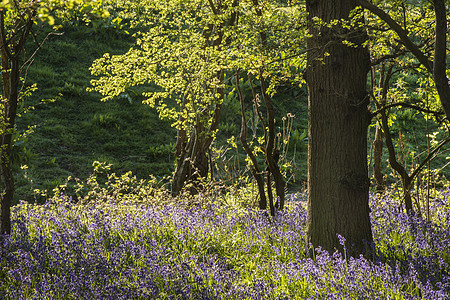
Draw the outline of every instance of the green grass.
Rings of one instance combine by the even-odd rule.
[[[28,73],[27,84],[37,83],[38,89],[33,95],[25,100],[24,107],[32,106],[36,108],[19,118],[17,125],[18,131],[23,132],[29,125],[38,125],[23,146],[15,148],[16,155],[21,161],[16,160],[17,173],[16,178],[17,187],[16,199],[33,200],[32,189],[51,190],[58,184],[62,184],[68,176],[86,178],[92,170],[91,166],[93,161],[104,161],[113,165],[112,170],[121,174],[130,170],[142,178],[147,178],[149,174],[162,175],[170,174],[173,168],[173,161],[167,159],[153,164],[155,157],[150,152],[155,145],[168,147],[175,141],[175,132],[168,122],[159,120],[156,111],[141,102],[138,97],[132,100],[118,99],[108,102],[100,102],[100,95],[86,91],[91,78],[89,68],[94,60],[106,52],[117,54],[125,52],[132,43],[132,38],[125,36],[118,38],[109,38],[108,33],[93,35],[89,28],[79,26],[67,26],[63,28],[64,35],[51,37],[39,52]],[[24,171],[19,169],[19,163],[28,165],[26,179]],[[42,104],[41,99],[57,99],[53,103]]]

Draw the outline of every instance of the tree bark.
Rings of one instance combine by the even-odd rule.
[[[311,36],[308,40],[308,49],[319,49],[308,53],[308,68],[306,72],[306,79],[308,87],[309,121],[308,165],[308,201],[307,240],[314,247],[321,247],[330,251],[343,250],[336,235],[339,234],[346,238],[347,255],[368,254],[373,240],[369,215],[368,193],[369,185],[367,159],[367,133],[370,122],[370,114],[368,110],[367,74],[370,67],[370,60],[368,50],[362,46],[367,37],[364,31],[359,28],[344,29],[340,24],[329,27],[314,24],[314,18],[318,17],[327,23],[333,20],[349,19],[350,11],[355,8],[355,1],[347,0],[310,1],[306,2],[309,15],[309,32]],[[352,42],[356,47],[348,46],[342,43],[343,39]]]
[[[10,60],[2,55],[2,76],[8,77],[5,82],[9,87],[9,95],[5,95],[4,111],[3,119],[4,125],[2,130],[0,159],[0,168],[3,181],[5,188],[1,200],[1,220],[0,235],[5,234],[10,234],[11,229],[10,216],[10,210],[15,190],[14,179],[11,167],[11,160],[10,162],[12,143],[12,138],[17,110],[18,100],[19,70],[17,58],[14,59],[11,64],[9,70],[4,71],[3,67],[5,63],[4,60]]]

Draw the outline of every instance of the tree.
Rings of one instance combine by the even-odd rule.
[[[31,56],[24,59],[23,54],[25,47],[25,43],[30,36],[36,38],[32,30],[34,26],[38,23],[46,22],[50,24],[54,24],[54,18],[50,13],[77,9],[85,12],[100,13],[100,3],[95,1],[79,1],[75,0],[65,1],[31,1],[33,2],[15,0],[17,1],[3,1],[0,7],[0,40],[1,74],[3,93],[1,100],[1,106],[2,110],[0,134],[0,160],[1,180],[4,186],[4,190],[1,196],[0,235],[9,234],[11,230],[11,222],[10,209],[15,191],[14,178],[11,168],[11,152],[13,144],[13,135],[18,105],[20,98],[21,73],[33,60],[35,52]],[[41,47],[38,43],[37,50]]]
[[[355,2],[350,0],[326,1],[311,1],[306,2],[309,15],[308,64],[306,72],[306,78],[308,89],[309,119],[308,170],[308,203],[307,240],[315,247],[320,246],[326,250],[343,249],[337,235],[345,236],[347,249],[353,254],[366,253],[369,249],[373,240],[369,215],[369,206],[368,199],[369,185],[367,163],[367,132],[371,119],[368,109],[369,99],[367,88],[367,74],[370,68],[370,59],[368,50],[364,45],[368,37],[361,24],[362,17],[358,15]]]
[[[372,2],[361,0],[357,3],[373,14],[369,16],[368,28],[372,31],[372,43],[382,55],[378,55],[373,64],[389,60],[392,66],[385,72],[381,72],[384,78],[381,90],[381,100],[377,104],[387,148],[391,167],[400,175],[403,187],[405,208],[409,212],[413,212],[413,206],[410,191],[414,178],[418,176],[428,161],[432,160],[438,152],[449,140],[444,138],[433,150],[429,149],[427,157],[423,158],[409,174],[405,166],[401,165],[397,159],[388,124],[387,111],[388,107],[403,106],[409,107],[422,112],[427,115],[433,115],[437,123],[446,124],[439,115],[443,114],[447,116],[446,121],[450,120],[450,89],[446,72],[446,55],[447,13],[444,1],[439,0],[428,3],[401,1]],[[416,97],[408,96],[401,96],[402,100],[398,99],[386,106],[389,82],[395,64],[395,71],[421,77],[417,80]],[[429,99],[439,104],[430,109]],[[400,89],[398,84],[396,91]]]
[[[145,22],[132,25],[142,30],[137,33],[137,44],[124,55],[111,56],[107,54],[95,62],[92,68],[92,73],[100,77],[92,81],[94,88],[105,96],[104,101],[128,92],[131,87],[141,85],[154,85],[155,89],[150,89],[143,94],[147,99],[146,103],[158,109],[161,118],[171,119],[178,130],[176,148],[176,168],[172,181],[172,194],[177,196],[187,183],[192,183],[190,193],[196,193],[208,176],[210,167],[208,155],[210,146],[214,139],[218,126],[224,94],[224,74],[229,63],[229,54],[225,51],[231,42],[230,27],[235,26],[237,13],[235,9],[240,1],[198,1],[184,2],[166,0],[168,1],[142,1],[138,3],[148,12]],[[109,80],[114,76],[114,81]],[[126,15],[131,13],[127,10]]]
[[[449,138],[445,139],[436,146],[433,150],[429,149],[428,154],[423,160],[420,160],[419,156],[416,157],[417,166],[412,166],[409,174],[407,168],[398,160],[389,126],[389,122],[387,110],[398,105],[406,106],[428,114],[433,114],[436,118],[443,113],[425,109],[407,102],[397,102],[387,106],[387,101],[390,83],[393,73],[394,64],[392,62],[386,70],[383,65],[381,69],[380,87],[381,89],[379,99],[373,95],[371,96],[375,99],[377,110],[373,115],[379,114],[379,122],[382,129],[388,152],[390,165],[399,175],[401,179],[403,191],[403,199],[406,211],[410,213],[414,211],[412,202],[411,189],[413,181],[427,164],[430,161],[435,158],[439,150],[447,144],[450,140]],[[420,207],[417,200],[416,205],[420,214]],[[402,90],[397,85],[397,90]],[[374,77],[374,71],[372,71],[372,77]],[[379,132],[378,126],[376,131]]]
[[[267,162],[275,179],[277,192],[282,204],[284,197],[284,185],[279,168],[274,160],[275,142],[274,112],[270,107],[274,88],[271,80],[276,77],[274,69],[285,61],[296,59],[287,52],[282,52],[289,57],[280,60],[281,52],[277,45],[287,40],[287,36],[293,32],[293,27],[283,33],[289,23],[283,23],[275,18],[295,12],[276,9],[279,1],[239,1],[235,0],[217,1],[190,1],[170,0],[162,1],[144,0],[136,4],[142,6],[146,16],[143,22],[131,21],[139,30],[136,45],[125,54],[112,56],[107,54],[92,65],[92,73],[98,77],[92,81],[95,90],[104,95],[104,101],[127,93],[135,86],[146,86],[148,90],[144,94],[146,103],[158,110],[161,118],[170,118],[178,131],[176,147],[176,167],[172,181],[172,194],[177,195],[188,183],[192,183],[191,192],[196,192],[204,181],[210,179],[211,170],[209,150],[215,138],[223,103],[225,89],[231,85],[230,80],[238,69],[245,70],[255,76],[262,84],[262,98],[267,105],[268,121],[268,131],[266,153]],[[133,8],[123,14],[124,20],[127,16],[134,20],[136,9]],[[294,40],[295,36],[288,39]]]
[[[258,146],[264,154],[266,167],[264,172],[258,164],[254,149],[250,147],[247,141],[247,120],[244,106],[245,98],[241,90],[239,80],[239,71],[236,72],[236,84],[241,105],[241,113],[242,117],[240,139],[248,158],[251,163],[250,170],[257,184],[260,199],[259,204],[260,209],[266,209],[268,199],[271,215],[275,216],[275,209],[282,210],[284,207],[286,183],[279,166],[280,154],[276,141],[275,115],[273,101],[267,81],[276,82],[280,80],[285,80],[286,72],[290,73],[291,69],[297,70],[300,64],[289,58],[301,59],[304,53],[303,49],[290,48],[290,41],[295,40],[299,42],[304,39],[305,35],[303,31],[296,29],[297,34],[292,36],[293,29],[300,24],[291,22],[296,19],[288,13],[274,14],[273,11],[287,9],[275,1],[271,6],[265,1],[252,0],[255,20],[247,20],[248,24],[258,23],[260,28],[255,31],[250,30],[251,34],[240,34],[241,43],[248,45],[255,35],[259,37],[249,52],[244,54],[241,58],[247,62],[243,64],[249,72],[248,77],[251,77],[252,71],[255,72],[261,84],[261,93],[257,95],[252,87],[254,113],[262,124],[264,131],[264,143]],[[290,8],[290,13],[295,13],[296,17],[303,16],[304,6],[294,5]],[[266,109],[266,121],[260,109],[260,102],[263,102]],[[272,183],[272,175],[276,192],[277,202],[273,200]],[[288,74],[290,84],[295,84],[296,79]],[[265,173],[266,189],[265,191],[263,177]],[[261,62],[260,65],[255,66],[255,60]],[[280,36],[277,32],[283,32]],[[273,83],[271,88],[275,89]]]
[[[431,10],[424,6],[424,4],[412,4],[413,7],[418,5],[424,15],[428,17],[428,22],[435,22],[434,32],[435,36],[433,44],[433,39],[429,39],[430,35],[427,37],[428,39],[419,44],[414,43],[413,39],[409,35],[409,30],[398,22],[388,13],[378,6],[366,0],[357,0],[358,4],[383,20],[397,36],[401,43],[417,60],[428,72],[434,82],[442,107],[448,119],[450,119],[450,87],[446,73],[446,66],[447,50],[446,46],[447,26],[447,12],[445,0],[435,0],[431,2],[432,6]],[[434,11],[434,20],[429,18],[430,11]],[[403,9],[406,10],[406,5],[402,0]],[[419,17],[416,21],[416,23],[424,19]],[[416,31],[420,32],[420,28]],[[431,47],[434,51],[430,51]]]
[[[269,207],[271,216],[275,216],[275,209],[281,210],[284,208],[285,192],[285,182],[280,170],[278,163],[280,156],[280,149],[278,149],[275,140],[275,122],[274,109],[272,99],[268,93],[266,83],[264,78],[260,73],[261,87],[261,92],[267,112],[267,123],[264,119],[259,107],[259,94],[254,96],[253,103],[254,111],[264,128],[264,145],[259,147],[265,156],[266,170],[262,172],[255,155],[254,150],[249,147],[247,140],[247,133],[248,129],[246,116],[246,112],[244,108],[244,104],[245,100],[240,87],[239,76],[239,71],[236,74],[236,84],[241,105],[241,114],[242,118],[241,125],[240,140],[248,157],[251,162],[250,170],[257,184],[260,199],[259,204],[259,208],[263,210],[267,208],[267,199],[269,200]],[[272,174],[278,200],[274,203],[272,187]],[[264,172],[266,178],[267,198],[264,185],[263,176]]]

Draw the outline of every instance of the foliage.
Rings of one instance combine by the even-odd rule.
[[[208,42],[202,34],[202,30],[211,20],[210,12],[204,1],[193,1],[186,3],[146,1],[146,8],[153,11],[147,18],[146,31],[136,33],[137,41],[136,46],[130,49],[126,54],[113,56],[106,54],[100,59],[96,61],[91,70],[93,74],[100,77],[92,82],[95,88],[105,96],[104,101],[127,93],[130,87],[153,83],[157,89],[143,93],[150,105],[157,108],[162,119],[166,118],[175,122],[174,126],[178,128],[188,128],[195,123],[197,112],[211,110],[210,99],[216,98],[215,92],[206,92],[205,85],[214,91],[221,82],[210,81],[221,68],[216,58],[220,55],[216,49],[205,47]],[[189,100],[183,108],[184,97],[188,96]],[[180,115],[184,118],[184,124],[179,124]],[[207,124],[212,120],[201,120]],[[174,102],[178,104],[178,109],[173,106]],[[109,79],[114,76],[114,80]]]
[[[292,80],[301,82],[301,70],[304,65],[304,50],[301,44],[306,39],[301,24],[305,14],[304,7],[297,5],[287,6],[277,1],[262,1],[259,7],[255,8],[249,3],[243,2],[234,8],[229,0],[216,6],[224,11],[215,12],[215,7],[203,1],[193,1],[187,2],[176,0],[157,1],[130,1],[126,7],[114,8],[123,19],[131,18],[133,27],[146,29],[136,33],[136,45],[123,55],[115,55],[105,54],[103,58],[96,61],[91,69],[92,73],[99,77],[91,82],[96,90],[104,94],[104,101],[128,92],[129,87],[152,83],[159,87],[159,91],[145,93],[150,104],[158,107],[162,117],[177,120],[178,114],[182,113],[185,118],[190,119],[189,114],[196,112],[191,108],[187,107],[184,113],[172,107],[166,99],[175,99],[180,106],[183,94],[188,93],[201,112],[205,101],[215,95],[205,95],[204,90],[205,85],[213,89],[222,83],[210,81],[218,70],[232,70],[239,68],[250,71],[256,75],[263,65],[267,74],[274,77],[272,89],[280,82]],[[234,27],[228,27],[222,32],[219,25],[235,11],[239,12],[239,22]],[[222,47],[210,48],[208,43],[217,43],[216,38],[229,39]],[[266,35],[266,46],[261,46],[260,31]],[[209,41],[208,26],[219,26],[210,33],[214,39]],[[146,18],[136,18],[136,14],[144,16]],[[265,14],[260,16],[254,10]],[[227,84],[234,84],[232,80]],[[175,126],[182,126],[176,122]]]
[[[44,22],[54,26],[55,22],[55,17],[59,17],[76,12],[84,16],[88,14],[92,16],[97,16],[106,17],[110,14],[104,9],[102,4],[102,0],[49,0],[33,2],[17,0],[2,0],[0,4],[0,8],[8,10],[8,20],[11,22],[20,17],[21,13],[28,10],[34,11],[36,22]]]
[[[393,67],[388,98],[388,104],[399,103],[407,103],[424,110],[435,111],[436,113],[423,113],[416,115],[435,121],[434,126],[438,126],[440,130],[445,131],[448,120],[444,120],[439,97],[431,72],[428,65],[421,61],[404,45],[405,43],[389,25],[371,12],[367,11],[367,28],[370,38],[368,44],[371,50],[374,69],[373,77],[379,77],[385,67],[389,65]],[[433,49],[435,41],[435,13],[431,4],[420,1],[372,1],[402,27],[412,41],[422,53],[424,60],[433,61]],[[394,124],[397,115],[414,113],[406,107],[406,112],[395,112],[390,121],[390,125]],[[379,96],[383,85],[381,81],[376,83],[373,89],[374,94]],[[410,116],[416,121],[417,117]]]
[[[197,206],[179,207],[168,202],[158,206],[151,196],[137,201],[124,197],[98,199],[85,204],[76,203],[70,198],[63,195],[56,196],[43,205],[21,204],[13,208],[13,229],[11,237],[3,243],[0,274],[1,279],[0,296],[12,299],[26,298],[31,299],[80,297],[93,299],[110,298],[167,298],[176,297],[202,299],[315,299],[322,298],[445,299],[450,293],[450,258],[449,239],[450,193],[449,189],[438,191],[432,201],[432,222],[427,222],[416,216],[411,217],[398,210],[394,194],[386,194],[383,198],[371,197],[372,217],[377,257],[373,262],[360,258],[344,258],[337,252],[333,254],[317,249],[314,258],[307,258],[304,253],[304,236],[306,212],[299,196],[293,195],[287,209],[271,220],[266,214],[252,209],[232,208],[215,203]],[[345,236],[340,241],[345,245]]]
[[[6,0],[0,2],[0,45],[1,53],[2,105],[2,118],[0,131],[1,149],[0,158],[2,186],[1,203],[0,230],[1,234],[9,234],[11,229],[10,220],[10,209],[15,193],[14,175],[11,168],[11,151],[13,144],[13,137],[18,106],[24,89],[24,84],[20,87],[22,72],[26,78],[26,72],[34,60],[36,54],[48,36],[42,41],[37,41],[33,26],[37,24],[54,24],[54,15],[65,11],[78,9],[85,13],[91,13],[95,15],[108,14],[101,8],[101,2],[94,1],[68,0],[59,0],[37,1],[32,2],[17,0],[10,1]],[[29,53],[26,52],[26,42],[30,36],[34,38],[36,45],[34,50]]]
[[[123,173],[130,170],[140,178],[146,178],[149,173],[156,176],[167,175],[173,171],[173,163],[165,162],[169,154],[163,158],[165,163],[159,163],[154,155],[160,145],[168,145],[175,133],[169,129],[169,123],[158,122],[153,110],[140,104],[142,98],[135,94],[149,89],[130,90],[128,94],[133,103],[126,104],[128,100],[120,98],[111,102],[100,104],[98,95],[86,92],[90,77],[88,69],[94,59],[101,57],[106,51],[112,55],[125,53],[135,40],[131,36],[120,33],[121,29],[117,25],[112,33],[109,21],[91,20],[99,25],[86,25],[82,22],[71,24],[64,23],[63,36],[50,38],[39,52],[28,73],[28,82],[37,83],[39,88],[26,102],[36,109],[18,119],[18,129],[21,133],[26,131],[29,125],[39,124],[25,142],[16,145],[17,161],[23,157],[22,162],[28,165],[28,175],[33,182],[33,186],[22,176],[17,177],[18,192],[17,199],[27,199],[31,201],[34,188],[51,190],[57,185],[63,184],[68,176],[85,179],[89,174],[90,166],[95,159],[112,163],[114,172]],[[438,108],[433,92],[432,80],[419,80],[423,74],[412,69],[404,70],[398,76],[402,84],[394,77],[390,99],[412,100],[416,104],[429,98],[430,108]],[[403,134],[408,165],[412,164],[416,155],[426,150],[426,125],[421,114],[415,114],[413,119],[397,117],[392,123],[396,133]],[[307,112],[304,92],[297,96],[289,94],[299,92],[286,83],[274,96],[277,116],[281,116],[288,112],[295,114],[294,135],[305,133]],[[112,4],[103,2],[110,12],[110,22],[119,16],[123,26],[132,23],[136,26],[144,26],[146,16],[151,16],[149,9],[139,1],[131,1],[126,8],[112,8]],[[372,18],[383,30],[371,32],[373,59],[379,58],[390,48],[381,49],[383,41],[395,42],[393,36],[379,20]],[[306,180],[306,143],[295,143],[297,153],[294,165],[298,169],[295,179]],[[232,95],[225,104],[221,119],[230,124],[239,124],[240,120],[233,107],[238,107],[236,95]],[[120,129],[116,131],[101,128],[95,115],[115,118]],[[448,161],[444,154],[431,164],[432,168],[441,169]],[[242,85],[247,98],[251,97],[251,88],[246,80]],[[439,132],[439,127],[430,120],[430,132]],[[40,99],[57,99],[47,105],[40,105]],[[400,14],[396,19],[401,20],[401,8],[393,7],[391,11]],[[280,23],[291,27],[295,25],[280,17]],[[217,142],[216,148],[224,147],[226,138]],[[399,67],[407,64],[408,60],[397,59]],[[239,135],[239,130],[227,133],[227,137]],[[413,30],[415,23],[408,21],[409,31]],[[226,94],[233,93],[233,85],[229,85]],[[297,38],[298,43],[302,45],[297,51],[302,51],[303,39]],[[300,78],[301,66],[293,73]],[[450,168],[443,168],[441,172],[448,175]],[[435,140],[439,141],[443,135],[442,130]],[[37,35],[45,37],[45,29]],[[396,115],[391,108],[391,118]],[[274,25],[273,32],[279,32]],[[277,125],[283,121],[277,118]],[[389,2],[379,2],[385,6]],[[386,40],[381,38],[386,32]],[[242,158],[241,166],[246,166]],[[264,27],[271,27],[270,22]],[[285,6],[284,11],[291,9]],[[279,14],[272,17],[278,18]],[[302,19],[299,15],[298,22]]]
[[[233,81],[235,71],[241,69],[256,76],[260,82],[267,79],[271,84],[262,93],[269,91],[272,96],[281,82],[300,82],[300,68],[304,63],[299,49],[291,47],[292,42],[299,43],[306,37],[298,22],[305,13],[304,6],[299,5],[287,6],[276,1],[249,2],[241,1],[189,1],[168,0],[163,2],[159,1],[140,1],[140,5],[145,4],[145,10],[148,14],[143,21],[136,21],[131,25],[144,29],[136,33],[136,45],[125,54],[112,56],[107,53],[93,64],[91,71],[97,78],[91,81],[95,91],[99,92],[108,100],[128,94],[131,87],[144,86],[150,88],[142,94],[147,98],[147,103],[158,110],[161,119],[170,119],[174,127],[178,129],[178,136],[176,148],[177,165],[172,186],[173,192],[177,193],[182,182],[196,172],[199,177],[207,177],[206,159],[204,154],[210,148],[211,142],[215,138],[222,107],[236,92]],[[127,9],[121,10],[119,14],[125,18],[136,12],[136,4]],[[195,172],[185,165],[190,161]],[[266,154],[271,158],[273,149],[269,149]],[[268,119],[273,121],[273,115]]]
[[[34,132],[30,134],[13,148],[17,190],[15,201],[22,199],[32,202],[36,201],[34,189],[50,192],[57,186],[65,183],[68,177],[86,180],[90,174],[92,161],[100,161],[112,164],[112,172],[123,174],[130,170],[140,179],[147,179],[150,173],[159,179],[173,172],[174,154],[170,144],[175,142],[175,132],[170,126],[170,122],[158,121],[158,112],[142,103],[143,97],[138,95],[143,89],[137,89],[130,92],[130,100],[121,98],[102,103],[98,94],[85,92],[91,78],[89,70],[92,61],[100,57],[106,52],[113,54],[125,53],[134,41],[130,36],[118,39],[112,37],[109,29],[100,29],[94,36],[92,27],[64,22],[60,31],[65,33],[61,36],[51,36],[40,51],[36,55],[35,61],[28,71],[27,82],[37,84],[38,89],[23,100],[22,106],[28,113],[21,113],[21,117],[17,119],[17,132],[21,135],[27,132],[29,125],[34,126]],[[297,89],[285,85],[274,98],[276,114],[280,116],[288,111],[296,114],[294,128],[300,132],[304,132],[306,125],[306,100],[304,93],[298,94]],[[306,144],[296,144],[296,184],[303,182],[306,177]],[[221,119],[232,124],[239,124],[240,120],[239,115],[230,106],[224,105]],[[215,148],[226,147],[226,136],[219,130]],[[38,38],[44,37],[52,29],[47,27],[38,32]],[[251,88],[247,85],[245,91],[251,96]],[[21,164],[27,164],[28,170],[20,169]],[[240,128],[236,129],[232,135],[238,135]],[[35,44],[30,41],[29,50]],[[44,198],[38,197],[37,201],[44,201]],[[238,103],[235,98],[229,103]],[[282,119],[277,120],[277,124],[282,124]],[[44,102],[40,99],[52,99]],[[245,166],[244,157],[241,164]],[[290,144],[292,152],[294,144]],[[229,151],[226,159],[230,158]]]
[[[371,1],[397,23],[401,29],[394,30],[391,23],[389,23],[372,9],[366,10],[367,30],[370,37],[368,44],[372,54],[371,90],[375,104],[379,112],[384,107],[391,107],[386,109],[388,128],[394,140],[395,151],[391,148],[389,158],[389,164],[393,164],[398,174],[392,173],[391,181],[399,174],[403,173],[402,180],[410,180],[415,178],[406,179],[406,174],[414,175],[414,170],[418,169],[421,164],[425,163],[429,173],[433,170],[439,170],[448,177],[447,162],[444,154],[449,150],[448,145],[443,145],[432,157],[428,157],[440,143],[448,138],[449,122],[445,115],[436,86],[431,65],[435,54],[435,33],[436,16],[433,5],[422,1]],[[400,31],[404,31],[406,36],[401,37]],[[362,5],[367,8],[365,1],[361,1]],[[414,47],[408,46],[408,39]],[[412,50],[415,46],[416,51]]]

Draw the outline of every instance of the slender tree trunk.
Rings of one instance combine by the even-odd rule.
[[[381,127],[379,124],[377,124],[375,136],[375,139],[373,143],[374,145],[374,162],[373,167],[377,193],[381,193],[384,192],[386,185],[385,187],[385,182],[384,177],[382,171],[382,164],[381,166],[383,147],[383,135]]]
[[[367,107],[369,102],[366,83],[370,64],[369,51],[362,45],[366,39],[365,31],[357,28],[345,29],[339,25],[328,27],[313,24],[313,19],[317,17],[328,23],[333,20],[349,19],[349,12],[355,8],[355,2],[350,0],[330,0],[314,1],[310,0],[306,3],[309,14],[309,32],[312,36],[308,40],[308,67],[306,74],[309,95],[308,99],[309,109],[308,178],[308,203],[307,240],[315,247],[320,246],[326,250],[343,249],[339,242],[337,233],[346,238],[346,247],[351,254],[367,253],[373,240],[369,215],[368,193],[369,185],[367,159],[367,133],[370,120],[370,114]],[[357,47],[346,46],[342,43],[343,39],[350,41]]]
[[[392,137],[389,129],[388,122],[388,118],[385,110],[380,113],[381,117],[381,121],[383,128],[384,135],[387,149],[389,154],[389,163],[394,170],[400,175],[402,181],[402,185],[404,194],[404,200],[405,208],[408,213],[412,213],[413,211],[412,201],[411,197],[410,192],[411,183],[412,179],[409,175],[404,166],[399,163],[396,158],[395,147],[394,148]]]
[[[0,168],[2,180],[5,188],[1,196],[0,235],[11,233],[11,215],[10,210],[15,190],[14,179],[10,161],[15,121],[17,111],[19,96],[18,94],[20,81],[20,73],[21,69],[19,56],[24,48],[26,40],[30,33],[34,23],[33,18],[35,11],[27,11],[22,17],[27,16],[27,18],[16,19],[14,26],[12,30],[10,39],[8,40],[4,21],[5,13],[5,9],[0,9],[0,44],[1,66],[1,73],[3,88],[3,111],[1,128],[0,149]]]
[[[19,70],[17,57],[14,57],[11,62],[8,57],[4,55],[2,50],[2,75],[5,93],[2,135],[1,139],[0,162],[0,166],[1,174],[4,186],[4,190],[1,196],[1,212],[0,235],[6,234],[10,234],[11,229],[10,214],[10,210],[15,190],[14,179],[11,167],[11,160],[10,162],[12,143],[12,138],[13,134],[18,102]]]
[[[240,80],[239,73],[239,69],[236,72],[236,84],[240,101],[241,107],[241,125],[240,140],[243,145],[245,152],[252,162],[253,167],[251,169],[252,174],[257,182],[259,197],[260,195],[259,204],[259,208],[264,211],[267,207],[267,200],[264,188],[264,181],[262,175],[261,170],[258,164],[256,157],[250,148],[247,142],[247,134],[248,130],[247,125],[247,119],[245,114],[244,97],[241,90],[240,85],[239,78]]]
[[[263,98],[266,105],[267,116],[268,136],[265,152],[266,156],[266,160],[268,168],[268,172],[267,176],[269,177],[273,175],[277,197],[277,201],[276,208],[280,210],[284,209],[285,191],[285,182],[278,165],[279,151],[276,147],[275,142],[275,121],[274,110],[271,98],[266,92],[267,88],[265,81],[261,73],[260,75],[261,85]],[[270,192],[269,197],[269,204],[271,204],[271,210],[273,216],[274,214],[274,210],[272,206],[273,200],[271,200],[271,187],[270,178],[268,178],[267,188]]]

